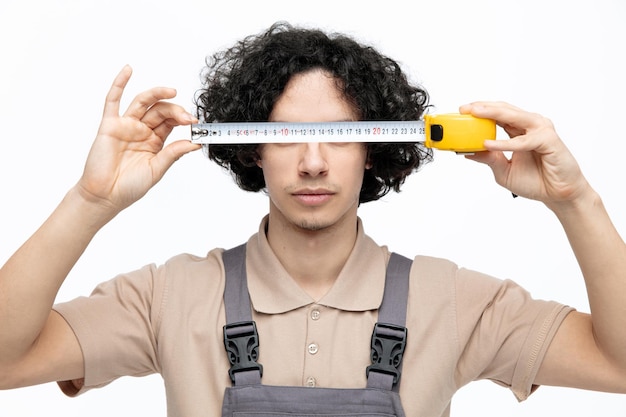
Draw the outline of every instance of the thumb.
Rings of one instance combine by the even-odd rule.
[[[202,145],[192,143],[188,140],[180,140],[171,143],[165,147],[157,154],[153,160],[154,172],[159,180],[173,164],[184,155],[190,152],[196,151],[202,147]]]
[[[506,183],[506,179],[509,173],[510,167],[510,162],[506,157],[503,152],[495,151],[482,151],[474,154],[464,156],[468,159],[487,165],[491,168],[495,179],[498,184],[503,185]]]

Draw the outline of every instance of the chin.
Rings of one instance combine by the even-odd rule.
[[[318,231],[326,229],[333,225],[329,222],[324,222],[320,220],[316,219],[308,220],[310,219],[304,219],[297,223],[296,222],[297,227],[304,230],[309,231]]]

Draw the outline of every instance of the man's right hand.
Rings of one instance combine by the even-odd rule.
[[[83,174],[77,185],[77,190],[86,201],[103,205],[115,214],[138,200],[154,185],[158,182],[173,163],[183,155],[202,147],[186,140],[176,141],[164,147],[164,142],[175,126],[191,124],[198,121],[180,106],[164,101],[175,97],[176,92],[173,88],[156,87],[139,94],[133,100],[124,114],[120,116],[120,100],[132,73],[130,66],[125,66],[115,79],[107,95],[101,125],[88,157]]]

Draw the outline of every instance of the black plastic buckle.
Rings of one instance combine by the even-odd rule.
[[[235,373],[245,371],[258,370],[262,377],[263,367],[257,362],[258,356],[259,340],[255,322],[253,321],[234,323],[225,325],[223,329],[224,333],[224,343],[231,366],[229,370],[229,374],[232,382],[235,383]]]
[[[369,376],[369,372],[372,371],[393,375],[393,383],[395,384],[399,381],[400,373],[399,367],[401,363],[407,340],[407,330],[405,327],[384,323],[376,323],[372,334],[371,345],[371,357],[372,365],[368,366],[366,370],[366,375]]]

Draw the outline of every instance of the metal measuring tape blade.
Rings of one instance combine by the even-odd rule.
[[[213,144],[239,144],[331,142],[418,143],[424,143],[426,147],[454,151],[458,153],[470,153],[484,150],[483,141],[496,138],[495,120],[483,119],[464,114],[443,114],[439,115],[425,115],[424,120],[408,121],[352,121],[330,122],[240,122],[192,124],[191,129],[191,142],[209,146]]]

